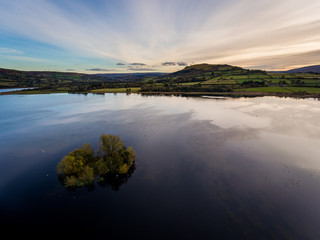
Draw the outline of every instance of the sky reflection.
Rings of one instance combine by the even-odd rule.
[[[0,120],[0,209],[7,217],[4,224],[18,226],[14,215],[37,227],[43,224],[57,228],[57,223],[65,225],[80,218],[84,221],[81,226],[89,226],[96,234],[105,232],[105,225],[110,224],[110,236],[117,236],[119,229],[112,219],[121,219],[122,225],[131,228],[130,234],[145,233],[145,228],[152,232],[160,232],[162,237],[183,235],[186,229],[195,236],[210,239],[214,236],[229,239],[257,239],[262,234],[267,239],[316,239],[319,234],[320,211],[317,205],[320,200],[320,165],[318,160],[320,143],[319,102],[311,99],[302,100],[270,97],[256,98],[219,99],[158,96],[149,96],[118,94],[92,95],[55,94],[51,95],[0,96],[0,108],[2,112]],[[131,145],[136,150],[136,169],[128,182],[124,182],[116,193],[98,185],[91,192],[81,189],[69,193],[61,186],[57,178],[56,165],[69,152],[87,142],[97,149],[97,140],[102,133],[119,135],[127,145]],[[61,218],[67,211],[69,218]]]

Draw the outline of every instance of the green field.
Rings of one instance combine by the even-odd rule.
[[[66,93],[69,91],[65,90],[48,89],[44,90],[23,90],[21,91],[7,92],[1,94],[16,94],[20,95],[29,94],[44,94],[61,93]]]
[[[216,79],[211,79],[209,80],[208,80],[204,82],[201,83],[204,84],[236,84],[236,81],[234,80],[228,79],[224,80]]]
[[[278,93],[290,93],[294,92],[287,89],[280,87],[259,87],[257,88],[248,88],[240,89],[236,89],[233,91],[237,91],[242,92],[240,91],[247,92],[261,92]]]
[[[258,82],[262,82],[265,80],[255,78],[252,78],[248,79],[237,79],[236,82],[240,84],[244,82],[253,81]]]
[[[0,69],[0,88],[16,87],[32,87],[42,89],[16,92],[13,94],[41,94],[66,92],[73,93],[126,93],[149,92],[181,92],[185,93],[190,92],[206,92],[215,93],[248,92],[248,95],[272,95],[301,96],[305,95],[307,96],[320,94],[320,74],[312,73],[269,73],[262,70],[246,69],[239,67],[222,64],[211,65],[209,64],[197,64],[186,67],[179,71],[167,74],[141,75],[110,75],[106,76],[60,72],[30,72],[5,69]]]
[[[242,92],[240,91],[249,92],[257,92],[282,93],[288,93],[303,92],[301,91],[311,94],[320,94],[320,88],[304,87],[260,87],[258,88],[252,88],[236,89],[233,91],[237,91]]]
[[[295,92],[300,91],[304,91],[311,94],[320,94],[320,88],[304,87],[286,87],[286,88],[291,90]]]
[[[270,81],[272,83],[278,83],[276,84],[283,82],[285,82],[285,84],[291,84],[298,81],[303,82],[303,85],[319,85],[320,87],[320,79],[315,79],[309,78],[311,79],[304,79],[292,78],[290,79],[271,79],[267,81]]]
[[[184,83],[180,83],[179,85],[185,86],[186,84],[186,86],[191,85],[195,85],[200,83],[200,82],[188,82]],[[202,83],[200,84],[204,84],[204,82],[201,82]]]

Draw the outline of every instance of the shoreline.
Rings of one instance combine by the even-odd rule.
[[[204,96],[202,95],[211,96],[234,97],[256,97],[273,96],[280,97],[303,98],[320,98],[320,94],[301,94],[293,92],[291,93],[264,92],[249,92],[245,91],[229,92],[125,92],[109,91],[107,92],[101,91],[99,92],[89,92],[69,93],[72,94],[99,94],[114,93],[112,94],[123,93],[130,94],[132,93],[146,95],[162,95],[197,96]],[[24,95],[45,94],[53,94],[68,93],[68,91],[58,90],[59,91],[45,90],[28,90],[24,90],[20,91],[14,91],[4,92],[0,93],[0,95]]]
[[[320,99],[320,94],[306,94],[302,95],[293,93],[280,93],[260,92],[210,92],[140,92],[140,94],[161,95],[171,95],[192,96],[201,96],[205,95],[207,96],[228,97],[232,97],[236,98],[245,97],[263,97],[267,96],[282,97],[299,98],[303,99],[308,98],[315,98]]]

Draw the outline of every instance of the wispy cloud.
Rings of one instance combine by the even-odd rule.
[[[188,64],[184,62],[177,62],[177,65],[180,66],[187,66]]]
[[[174,62],[164,62],[163,61],[162,66],[176,66],[176,63]]]
[[[15,49],[9,48],[4,48],[0,47],[0,54],[16,55],[20,55],[23,54],[23,51]]]
[[[175,65],[182,66],[187,66],[187,63],[183,62],[164,62],[160,65],[165,66],[177,66]]]
[[[8,55],[1,55],[0,53],[0,57],[3,59],[14,60],[20,61],[33,62],[39,62],[37,63],[42,62],[46,60],[44,59],[33,57],[22,56]]]
[[[146,64],[142,63],[131,63],[128,65],[135,66],[146,66]]]
[[[86,69],[86,71],[92,71],[96,72],[103,71],[110,71],[110,69],[102,68],[92,68],[90,69]]]
[[[1,0],[0,5],[0,31],[13,36],[19,36],[23,39],[27,39],[61,48],[73,56],[112,60],[119,67],[121,62],[132,63],[137,65],[128,65],[130,70],[137,66],[141,69],[150,69],[157,68],[168,69],[168,66],[179,68],[193,62],[226,63],[239,65],[243,64],[253,66],[258,64],[272,68],[280,67],[277,59],[285,60],[289,56],[303,55],[320,50],[320,2],[316,0],[257,0],[253,2],[249,0],[185,0],[165,1],[161,0],[103,1],[95,1],[91,2],[74,0],[66,1],[35,0],[24,1],[18,0]],[[312,57],[312,61],[305,58],[294,58],[295,63],[289,64],[316,64],[317,57]],[[10,50],[3,45],[0,49],[0,54],[9,54]],[[282,62],[282,67],[288,67],[289,63]],[[268,64],[262,64],[264,58]],[[172,65],[167,63],[176,63]]]
[[[126,69],[129,71],[135,72],[146,71],[144,72],[153,71],[157,71],[157,69],[150,67],[133,66],[132,66],[130,66]]]

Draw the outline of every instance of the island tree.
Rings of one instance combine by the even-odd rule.
[[[126,174],[133,167],[135,160],[135,153],[131,146],[127,148],[119,136],[102,134],[100,138],[98,155],[94,156],[94,151],[90,144],[85,144],[81,147],[72,151],[60,161],[57,167],[58,174],[63,178],[64,184],[68,187],[89,185],[93,183],[98,176],[109,174],[110,175]]]

